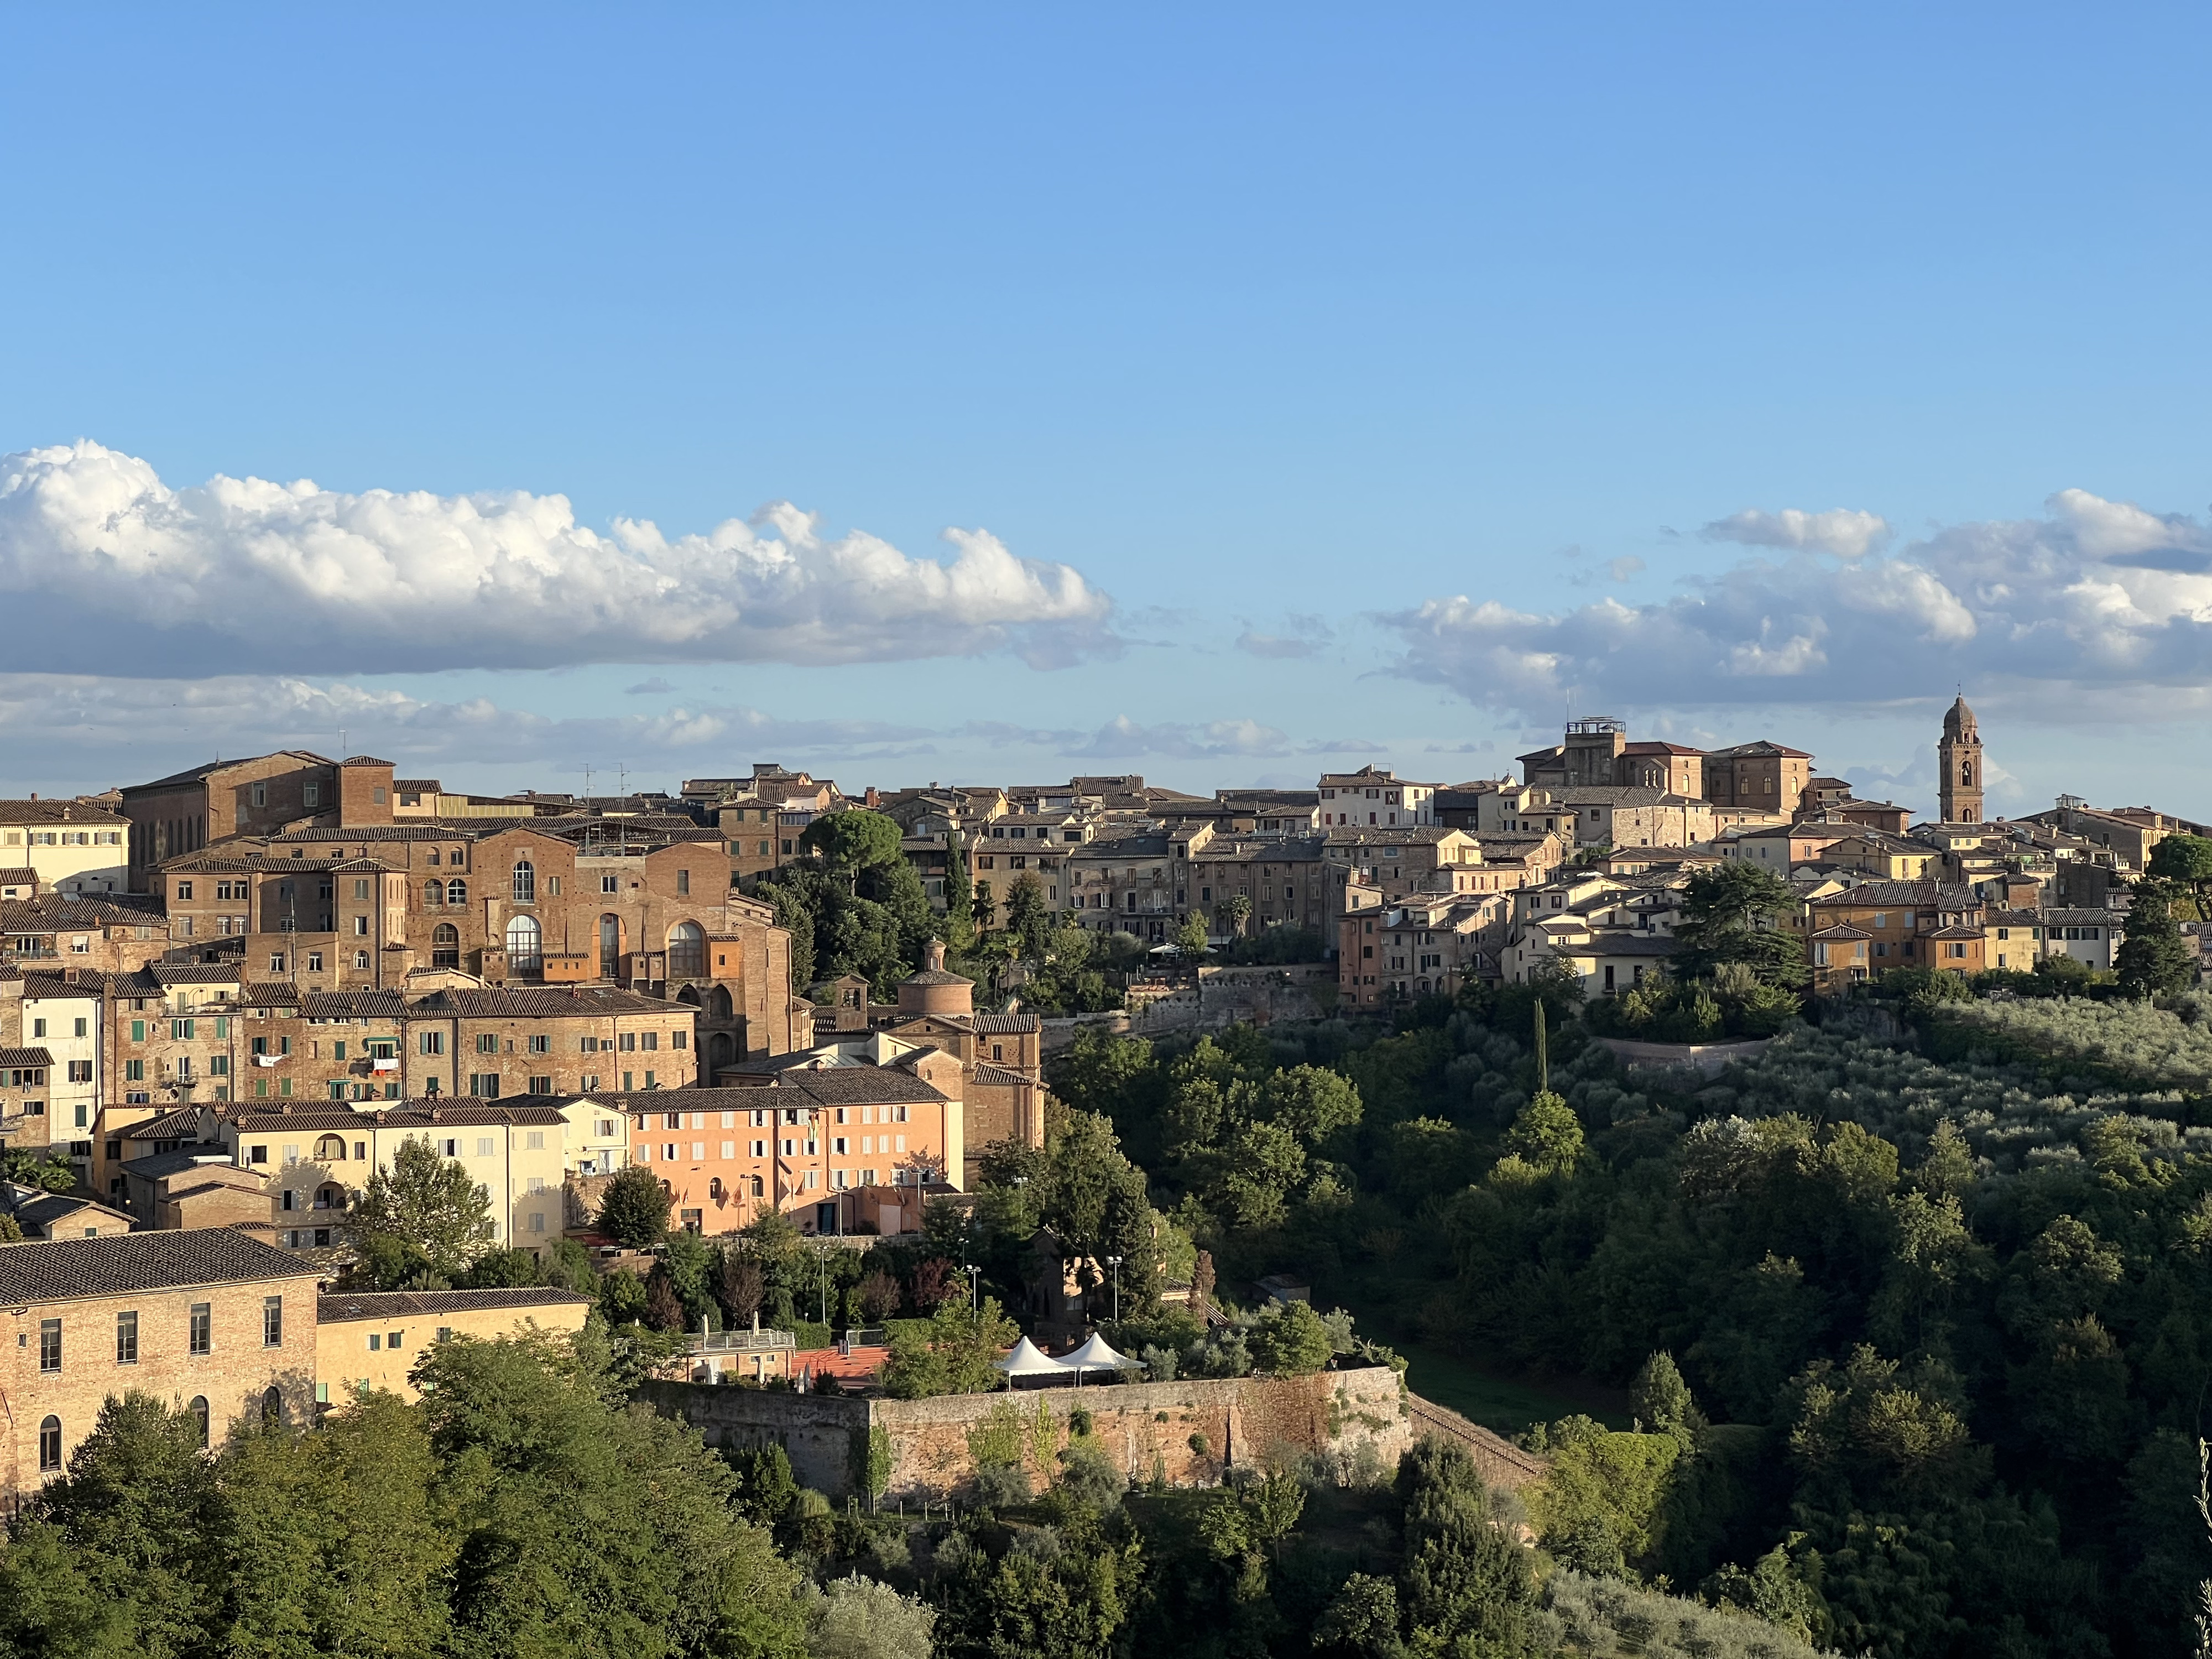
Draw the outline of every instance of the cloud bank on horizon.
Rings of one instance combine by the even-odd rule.
[[[2055,720],[2126,712],[2153,719],[2201,714],[2212,699],[2212,532],[2194,520],[2067,489],[2050,497],[2043,519],[1971,523],[1945,528],[1892,556],[1876,554],[1891,531],[1875,514],[1744,511],[1705,527],[1707,538],[1790,550],[1786,558],[1750,560],[1717,574],[1690,579],[1680,595],[1636,606],[1609,598],[1561,612],[1535,613],[1464,595],[1437,599],[1382,618],[1403,647],[1398,669],[1492,710],[1553,710],[1571,695],[1579,708],[1778,705],[1876,706],[1946,691],[1954,682],[2002,691],[2015,706]]]
[[[947,530],[950,561],[920,560],[864,532],[828,538],[814,516],[781,501],[703,533],[668,538],[651,521],[618,519],[605,536],[578,524],[567,498],[516,491],[453,496],[377,489],[354,495],[245,477],[171,489],[145,460],[84,441],[0,457],[0,592],[13,596],[12,666],[68,672],[82,665],[82,629],[94,626],[131,672],[189,677],[234,672],[244,647],[271,672],[418,672],[458,667],[546,667],[601,662],[876,662],[1010,650],[1036,668],[1117,650],[1109,598],[1069,566],[1018,557],[984,530]]]

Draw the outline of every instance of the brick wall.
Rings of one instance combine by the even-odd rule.
[[[209,1401],[211,1441],[219,1443],[233,1421],[258,1411],[266,1389],[277,1387],[289,1422],[311,1421],[316,1368],[316,1281],[312,1273],[302,1278],[143,1292],[0,1309],[0,1502],[35,1490],[46,1478],[39,1471],[39,1429],[49,1414],[60,1419],[64,1464],[92,1429],[104,1401],[136,1389],[179,1407],[199,1396]],[[40,1372],[40,1323],[57,1317],[63,1322],[63,1369],[54,1375]],[[189,1353],[190,1306],[211,1304],[211,1351],[204,1356]],[[117,1363],[117,1316],[128,1310],[137,1313],[137,1363]],[[273,1294],[283,1297],[282,1346],[264,1346],[264,1298]]]
[[[876,1426],[888,1431],[894,1456],[889,1492],[911,1499],[939,1499],[964,1492],[976,1473],[967,1437],[996,1407],[1010,1404],[1024,1419],[1026,1466],[1040,1488],[1053,1477],[1057,1450],[1066,1443],[1068,1413],[1079,1406],[1092,1413],[1092,1434],[1137,1481],[1159,1477],[1180,1486],[1215,1486],[1235,1466],[1262,1467],[1285,1455],[1327,1454],[1353,1457],[1369,1445],[1384,1469],[1391,1468],[1416,1437],[1395,1371],[1376,1367],[1301,1378],[1206,1380],[948,1396],[912,1401],[825,1398],[690,1383],[648,1382],[639,1395],[662,1414],[684,1419],[716,1447],[784,1444],[799,1482],[836,1498],[852,1492],[854,1439]]]

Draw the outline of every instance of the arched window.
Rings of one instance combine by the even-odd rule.
[[[505,935],[509,967],[523,970],[537,970],[542,967],[542,929],[533,916],[519,915],[511,919],[507,925]]]
[[[57,1416],[48,1415],[40,1424],[39,1432],[38,1467],[41,1473],[58,1471],[62,1467],[62,1434],[60,1420]]]
[[[724,1187],[721,1179],[718,1176],[710,1179],[709,1187],[709,1196],[714,1201],[720,1202],[724,1195]]]
[[[667,976],[671,979],[702,976],[704,971],[704,931],[696,922],[684,921],[678,924],[669,931],[667,952]]]
[[[187,1411],[197,1420],[199,1444],[204,1450],[210,1443],[210,1417],[209,1403],[205,1396],[196,1396],[188,1403]]]
[[[512,885],[512,897],[517,902],[533,902],[535,896],[534,866],[527,858],[517,860],[513,869]]]
[[[749,1197],[758,1200],[764,1196],[763,1177],[757,1175],[746,1176]]]
[[[448,905],[458,906],[465,904],[467,901],[466,882],[459,878],[454,878],[448,881],[446,887],[446,901]]]
[[[423,904],[426,908],[440,908],[443,903],[444,884],[441,879],[432,878],[424,884],[422,893]]]
[[[334,1183],[326,1183],[316,1190],[313,1202],[316,1208],[342,1210],[347,1206],[346,1189]]]
[[[264,1425],[276,1425],[283,1422],[283,1398],[280,1389],[274,1384],[265,1390],[261,1401],[262,1419]]]
[[[358,951],[354,953],[353,965],[356,969],[366,971],[371,966],[369,953],[366,951]]]
[[[441,924],[433,933],[432,963],[433,968],[456,969],[459,966],[459,936],[457,929],[450,924]]]
[[[346,1155],[346,1142],[343,1137],[336,1134],[328,1134],[319,1138],[315,1144],[314,1157],[317,1162],[331,1162],[344,1161]]]

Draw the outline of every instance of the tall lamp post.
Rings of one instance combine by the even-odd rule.
[[[1114,1319],[1118,1327],[1119,1314],[1118,1269],[1123,1259],[1121,1255],[1110,1255],[1107,1259],[1112,1270]]]
[[[963,1265],[963,1271],[971,1279],[971,1310],[980,1317],[980,1267],[971,1263]]]

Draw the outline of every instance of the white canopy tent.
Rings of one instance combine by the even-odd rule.
[[[1061,1366],[1079,1372],[1106,1370],[1142,1370],[1142,1363],[1121,1354],[1110,1347],[1095,1331],[1079,1347],[1059,1358],[1055,1363]]]
[[[1066,1376],[1066,1369],[1060,1362],[1045,1354],[1034,1345],[1027,1336],[1022,1336],[1011,1352],[1004,1358],[994,1362],[995,1367],[1012,1379],[1051,1376]]]

